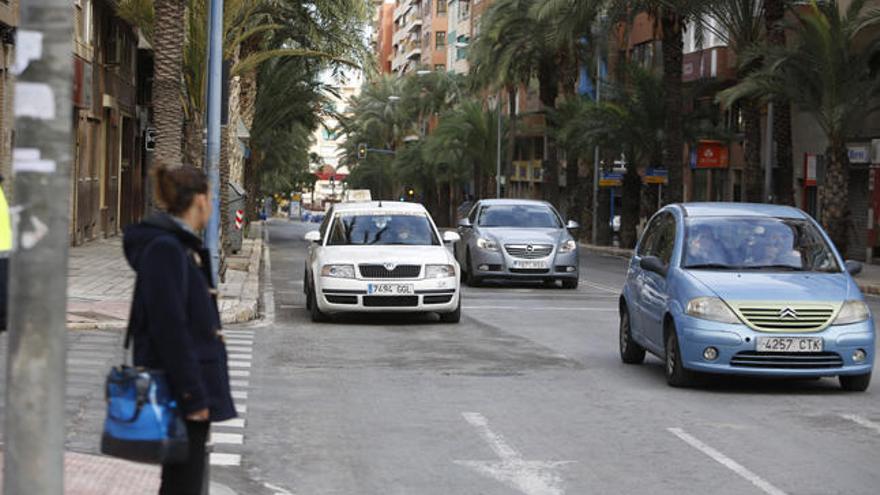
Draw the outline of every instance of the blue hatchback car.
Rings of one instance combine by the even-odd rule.
[[[844,262],[825,232],[812,218],[800,210],[784,206],[732,203],[691,203],[666,206],[651,218],[632,257],[620,302],[620,355],[624,363],[641,364],[647,351],[665,360],[666,379],[671,386],[688,386],[699,373],[731,374],[786,377],[821,377],[838,376],[843,390],[864,391],[869,387],[875,351],[874,321],[861,293],[851,276],[862,270],[859,262]]]

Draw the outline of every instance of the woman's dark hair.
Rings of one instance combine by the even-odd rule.
[[[156,200],[167,212],[173,215],[180,215],[190,208],[196,194],[208,194],[208,182],[206,174],[202,170],[187,164],[177,168],[169,168],[162,163],[153,168],[152,173]]]

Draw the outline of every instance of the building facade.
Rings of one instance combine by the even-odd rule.
[[[392,63],[393,45],[392,41],[394,33],[394,20],[395,4],[384,0],[379,0],[374,6],[375,12],[373,24],[374,26],[372,37],[372,42],[377,60],[379,72],[383,74],[392,74]]]

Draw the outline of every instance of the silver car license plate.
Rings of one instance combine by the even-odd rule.
[[[822,338],[812,337],[758,337],[757,342],[757,352],[780,353],[809,353],[822,352],[824,347],[824,343]]]
[[[547,269],[548,265],[546,261],[529,261],[513,260],[513,268],[520,269]]]
[[[414,288],[413,284],[368,284],[368,294],[373,295],[410,295],[414,294]]]

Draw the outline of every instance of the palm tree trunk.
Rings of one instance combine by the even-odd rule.
[[[559,92],[559,70],[554,60],[543,60],[539,72],[539,92],[544,111],[545,130],[544,135],[544,175],[542,189],[544,199],[554,205],[557,209],[560,207],[559,166],[555,139],[552,136],[552,128],[553,124],[550,119],[550,111],[554,109]]]
[[[621,223],[620,235],[621,247],[626,248],[634,248],[637,238],[637,229],[640,215],[641,185],[641,177],[637,171],[637,167],[633,164],[628,166],[623,178],[622,193],[623,197],[622,202]]]
[[[154,108],[154,123],[157,133],[154,161],[172,167],[180,166],[182,159],[182,133],[183,111],[181,100],[182,53],[184,34],[184,12],[182,0],[155,0],[154,52],[155,59],[152,97]]]
[[[190,119],[185,122],[184,129],[184,149],[183,154],[185,163],[199,168],[203,167],[204,138],[203,131],[204,125],[202,115],[197,113]]]
[[[508,136],[506,164],[506,169],[504,175],[508,177],[508,182],[512,177],[515,172],[513,164],[515,157],[517,123],[516,106],[516,99],[518,95],[518,91],[515,86],[508,89],[509,100],[508,101],[508,110],[510,125]],[[508,190],[510,187],[510,183],[508,183]],[[510,196],[509,191],[506,196]]]
[[[776,201],[781,204],[794,205],[794,180],[793,145],[791,125],[791,107],[787,101],[774,101],[774,136],[777,148],[778,180],[774,181]],[[784,18],[787,0],[764,0],[765,23],[767,28],[767,43],[772,46],[784,47],[786,42],[785,31],[781,23]]]
[[[665,203],[675,203],[683,201],[683,155],[684,137],[682,119],[683,103],[682,88],[683,38],[682,31],[683,27],[681,18],[674,9],[665,8],[661,16],[663,66],[664,72],[663,76],[665,107],[665,127],[663,158],[663,164],[668,172],[668,187],[665,196]]]
[[[744,194],[747,202],[762,203],[766,201],[763,191],[764,187],[764,172],[761,162],[761,120],[759,104],[753,99],[745,99],[742,104],[745,137],[744,148],[745,160],[744,183]]]
[[[827,154],[827,163],[823,185],[820,188],[820,197],[822,212],[822,223],[841,255],[846,257],[848,253],[849,209],[848,200],[848,152],[843,138],[832,138]]]
[[[584,204],[581,200],[582,192],[580,185],[579,160],[574,156],[568,156],[566,168],[567,211],[569,219],[575,219],[580,218],[581,212]]]

